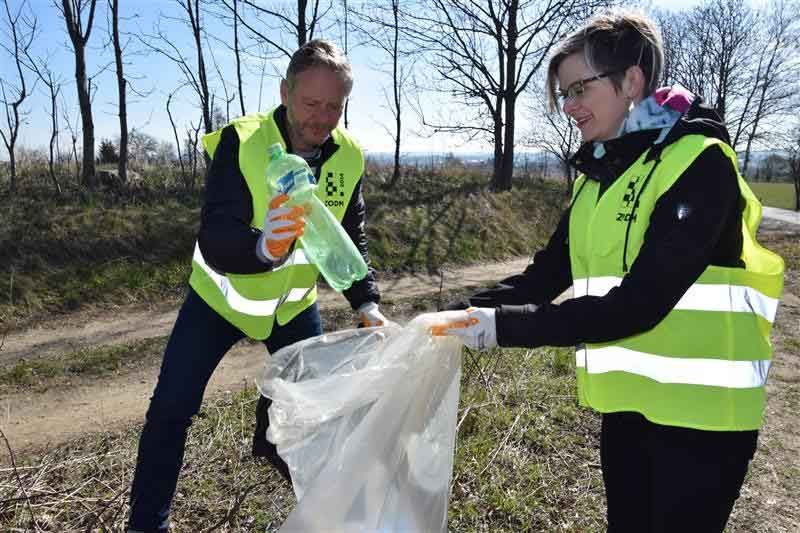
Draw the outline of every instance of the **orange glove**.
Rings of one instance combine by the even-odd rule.
[[[294,240],[303,234],[305,224],[303,206],[285,207],[281,205],[288,200],[287,194],[280,194],[270,199],[269,209],[265,217],[262,233],[257,244],[259,255],[273,262],[278,262],[286,256]]]
[[[394,325],[394,323],[386,319],[386,318],[379,309],[378,303],[373,302],[367,302],[358,308],[360,327],[370,327]]]
[[[434,324],[430,329],[432,336],[455,336],[460,338],[465,345],[473,349],[484,350],[497,346],[497,340],[495,316],[495,309],[471,307],[464,311],[446,311],[430,314],[431,319],[434,320]]]

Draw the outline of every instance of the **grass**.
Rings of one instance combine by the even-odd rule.
[[[598,416],[576,407],[571,349],[542,350],[498,350],[485,354],[464,353],[459,430],[449,512],[449,530],[463,532],[603,531],[604,508],[597,442]],[[276,530],[294,506],[292,491],[269,467],[248,457],[255,393],[253,389],[234,394],[224,394],[206,402],[191,429],[185,462],[174,505],[173,526],[176,531],[210,531],[243,532]],[[15,468],[0,469],[0,521],[8,530],[73,531],[121,531],[127,512],[127,491],[134,466],[139,425],[118,432],[88,436],[35,456],[18,457]]]
[[[44,358],[32,360],[22,360],[10,367],[0,369],[0,394],[22,389],[43,392],[55,386],[63,384],[72,378],[104,376],[133,369],[147,359],[155,360],[160,357],[166,344],[167,337],[155,337],[121,345],[86,348],[55,358]]]
[[[49,314],[74,311],[88,305],[103,307],[141,302],[178,301],[185,291],[202,201],[200,194],[146,189],[141,193],[122,196],[106,193],[87,194],[78,192],[58,197],[34,190],[21,192],[15,199],[0,197],[0,332],[21,327]],[[433,272],[442,267],[529,254],[547,238],[566,200],[561,186],[539,180],[521,184],[512,192],[493,194],[486,190],[486,177],[432,175],[403,182],[395,191],[382,190],[379,183],[366,182],[370,252],[374,266],[381,273],[424,271]]]
[[[798,207],[795,204],[795,191],[793,183],[783,182],[776,183],[756,182],[748,182],[749,186],[763,205],[771,207],[794,210]]]
[[[48,314],[76,310],[88,304],[115,305],[176,298],[183,293],[199,209],[198,198],[178,196],[125,201],[103,196],[73,196],[42,198],[31,195],[0,201],[0,247],[4,252],[0,258],[0,322],[4,330]]]

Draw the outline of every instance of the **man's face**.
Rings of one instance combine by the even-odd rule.
[[[345,82],[339,74],[325,67],[314,67],[301,72],[295,76],[291,90],[284,79],[281,83],[280,90],[282,103],[286,106],[289,124],[289,132],[293,149],[299,151],[309,151],[322,144],[334,128],[338,125],[348,93]]]

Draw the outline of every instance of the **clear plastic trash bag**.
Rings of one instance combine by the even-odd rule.
[[[447,530],[447,509],[453,464],[460,383],[461,344],[457,339],[429,336],[427,315],[422,315],[404,328],[398,326],[347,330],[308,339],[282,349],[269,359],[259,390],[273,401],[269,411],[270,424],[267,435],[289,467],[298,503],[282,526],[279,532],[434,532]]]

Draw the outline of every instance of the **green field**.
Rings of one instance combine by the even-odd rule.
[[[748,184],[763,205],[771,207],[796,210],[794,185],[791,183],[749,182]]]

